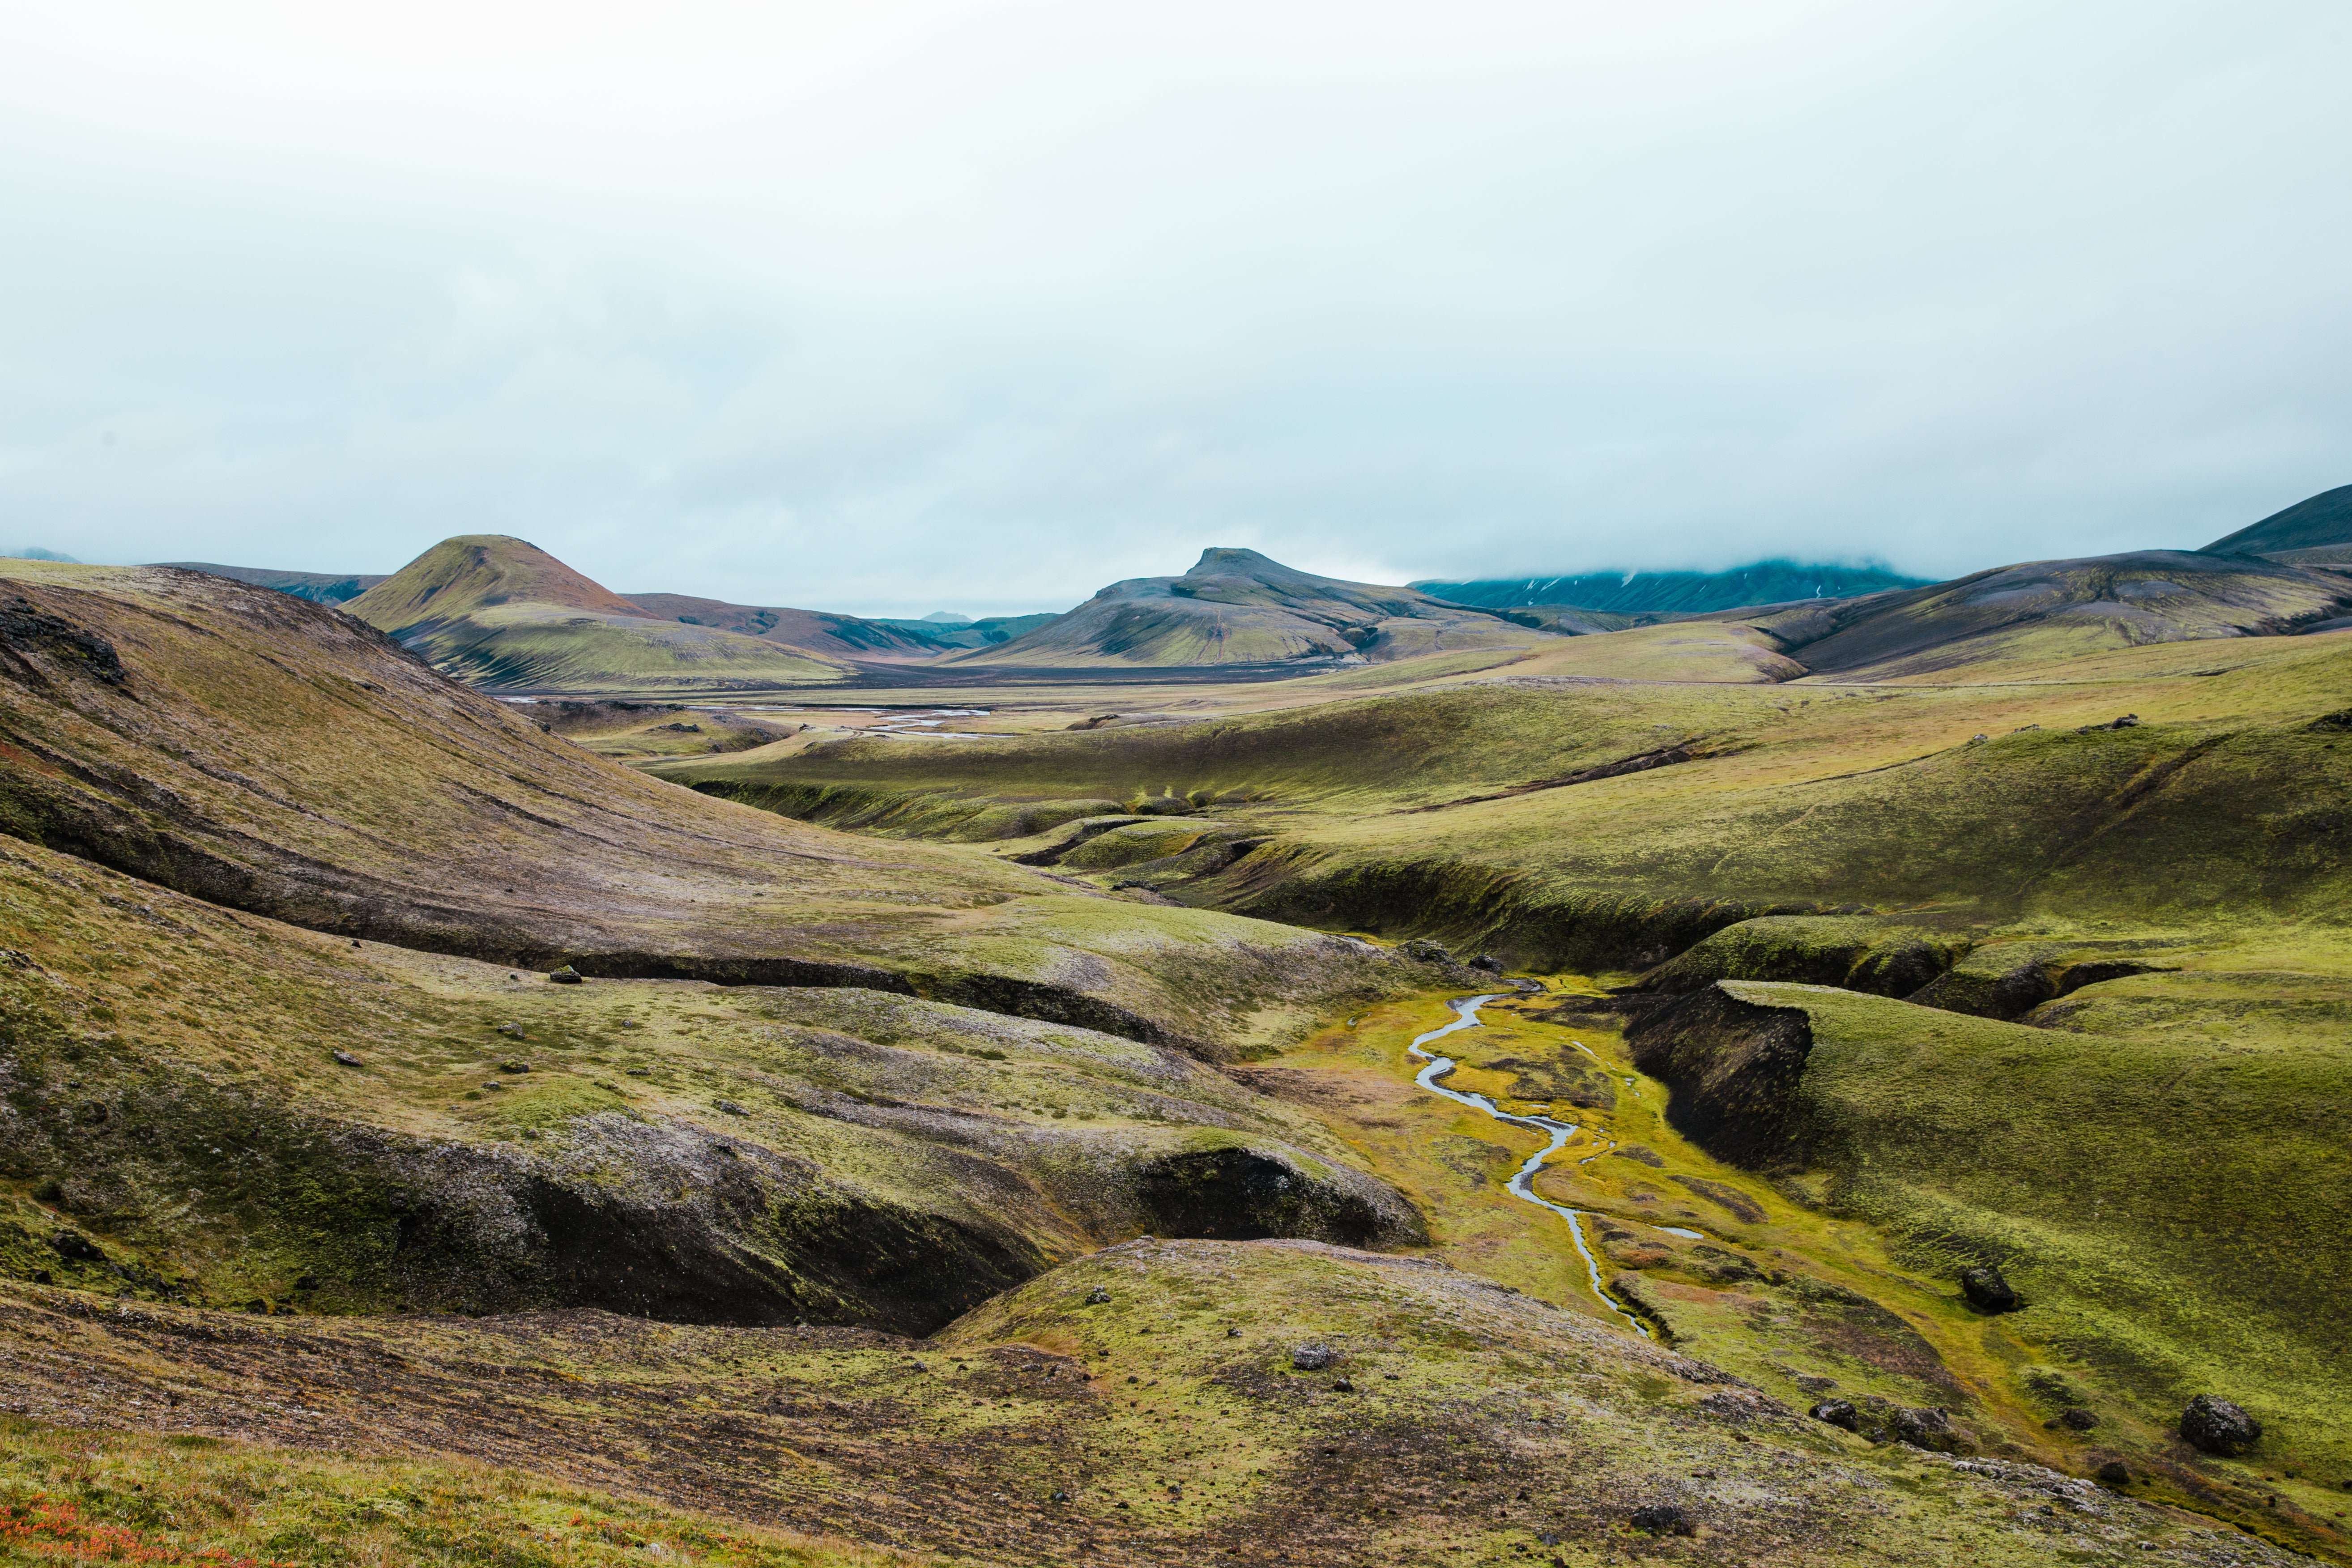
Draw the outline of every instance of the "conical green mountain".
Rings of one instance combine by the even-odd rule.
[[[948,662],[1055,667],[1119,664],[1162,667],[1236,665],[1360,656],[1381,661],[1437,651],[1531,643],[1548,636],[1470,607],[1448,604],[1410,588],[1351,583],[1295,570],[1248,549],[1210,548],[1183,576],[1124,580],[1102,589],[1090,601],[1007,644],[966,654]]]
[[[740,633],[661,618],[593,582],[527,542],[505,536],[479,535],[446,539],[344,606],[348,612],[388,633],[452,676],[491,689],[540,693],[589,692],[671,695],[742,691],[838,680],[850,667],[803,649]]]

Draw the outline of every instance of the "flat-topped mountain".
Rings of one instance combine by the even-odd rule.
[[[455,677],[494,689],[546,693],[586,691],[672,694],[749,690],[838,681],[850,668],[839,659],[777,641],[647,614],[646,607],[595,583],[527,542],[505,536],[478,535],[446,540],[346,605],[347,612],[384,631]]]
[[[1059,667],[1111,664],[1158,666],[1234,665],[1358,656],[1379,661],[1438,651],[1524,643],[1547,636],[1480,610],[1444,602],[1412,588],[1352,583],[1297,571],[1248,549],[1210,548],[1182,576],[1126,580],[1101,589],[1089,602],[1006,644],[961,655],[946,662]]]

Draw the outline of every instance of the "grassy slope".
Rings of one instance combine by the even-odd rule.
[[[356,1456],[183,1434],[167,1437],[142,1432],[92,1432],[11,1418],[0,1425],[0,1563],[92,1560],[246,1568],[269,1563],[434,1562],[531,1568],[595,1568],[657,1558],[702,1568],[878,1568],[907,1559],[845,1540],[815,1537],[741,1520],[719,1520],[455,1458],[423,1459]]]
[[[2194,1392],[2221,1391],[2256,1413],[2268,1428],[2261,1466],[2319,1479],[2352,1474],[2352,1408],[2338,1373],[2352,1340],[2333,1301],[2352,1261],[2340,1215],[2352,1173],[2345,1084],[2352,1079],[2352,975],[2334,945],[2326,951],[2245,949],[2176,955],[2184,971],[2105,982],[2044,1006],[2028,1027],[1814,986],[1727,982],[1724,989],[1750,1005],[1801,1010],[1814,1037],[1799,1092],[1799,1170],[1789,1185],[1834,1210],[1865,1216],[1905,1240],[1907,1261],[1949,1273],[1964,1262],[1997,1262],[2030,1305],[2000,1323],[2072,1360],[2112,1397],[2109,1415],[2152,1436]]]
[[[1676,1560],[1709,1563],[1916,1563],[1928,1541],[1989,1563],[2061,1563],[2090,1551],[2158,1563],[2289,1561],[2255,1541],[2028,1468],[1878,1448],[1787,1414],[1717,1373],[1442,1266],[1286,1244],[1137,1243],[1064,1267],[922,1342],[840,1331],[668,1329],[584,1313],[479,1321],[239,1323],[163,1307],[82,1316],[61,1292],[0,1291],[0,1332],[26,1373],[0,1400],[48,1419],[402,1451],[443,1466],[446,1455],[489,1457],[572,1487],[633,1490],[660,1505],[756,1518],[957,1563],[1157,1562],[1424,1563],[1442,1552],[1490,1562],[1529,1552],[1581,1567],[1659,1550],[1629,1524],[1639,1507],[1677,1505],[1701,1533],[1671,1542]],[[1294,1373],[1291,1351],[1312,1343],[1340,1352],[1330,1371]],[[306,1563],[329,1556],[300,1542],[286,1555]]]
[[[1198,793],[1219,815],[1278,837],[1237,868],[1179,895],[1338,923],[1411,929],[1411,915],[1378,882],[1408,866],[1438,881],[1402,897],[1423,911],[1422,925],[1470,940],[1517,942],[1534,960],[1559,900],[1579,896],[1731,899],[1755,904],[1956,905],[1993,920],[2019,910],[2163,921],[2319,916],[2341,907],[2347,874],[2335,826],[2352,800],[2352,742],[2307,727],[2352,689],[2352,638],[2332,635],[2115,651],[2051,666],[2002,666],[2000,679],[1962,686],[1538,684],[1512,680],[1154,729],[1118,729],[918,748],[865,742],[829,745],[771,762],[760,752],[664,766],[664,774],[711,787],[833,789],[835,802],[916,795],[1004,802]],[[1484,801],[1470,798],[1685,741],[1700,760],[1630,776]],[[1486,925],[1446,909],[1443,881],[1476,883]],[[1493,901],[1498,877],[1531,911]],[[2139,727],[2076,732],[2128,712]]]
[[[219,902],[317,928],[509,963],[577,962],[598,973],[798,979],[777,965],[787,959],[993,1007],[1164,1030],[1212,1048],[1240,1048],[1321,993],[1349,993],[1368,978],[1350,952],[1297,930],[1105,900],[953,847],[876,845],[698,796],[616,765],[438,676],[342,616],[284,595],[194,574],[30,564],[11,568],[16,589],[118,652],[127,679],[113,685],[47,645],[34,646],[16,679],[0,682],[0,740],[13,766],[0,779],[0,828]]]
[[[780,1314],[926,1327],[1059,1258],[1144,1230],[1196,1226],[1361,1240],[1409,1237],[1419,1225],[1313,1121],[1175,1051],[1110,1036],[868,991],[719,987],[684,982],[599,982],[565,987],[471,961],[360,944],[222,910],[50,853],[0,845],[0,1271],[221,1303],[299,1301],[306,1310],[381,1310],[407,1302],[472,1310],[581,1301],[663,1316],[761,1321]],[[1291,1183],[1292,1198],[1260,1203],[1239,1185],[1254,1171]],[[53,1244],[61,1229],[93,1237],[102,1260]]]

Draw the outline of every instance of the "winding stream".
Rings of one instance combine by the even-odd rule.
[[[1585,1264],[1591,1292],[1643,1338],[1654,1338],[1645,1323],[1606,1290],[1596,1258],[1582,1230],[1583,1213],[1551,1202],[1533,1192],[1530,1181],[1579,1129],[1579,1125],[1548,1117],[1511,1113],[1502,1110],[1488,1098],[1475,1091],[1449,1088],[1438,1081],[1454,1070],[1457,1062],[1423,1047],[1457,1031],[1484,1026],[1477,1015],[1482,1005],[1499,999],[1501,993],[1453,999],[1454,1021],[1415,1037],[1406,1048],[1427,1064],[1414,1076],[1416,1084],[1432,1092],[1476,1110],[1499,1121],[1524,1127],[1547,1134],[1547,1146],[1528,1157],[1506,1184],[1510,1194],[1554,1213],[1567,1221],[1572,1242]]]

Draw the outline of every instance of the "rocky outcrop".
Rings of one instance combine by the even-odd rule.
[[[1137,1196],[1160,1235],[1237,1240],[1296,1237],[1350,1246],[1426,1245],[1427,1236],[1420,1215],[1396,1193],[1362,1173],[1296,1159],[1269,1149],[1231,1146],[1182,1151],[1150,1160],[1138,1172]]]
[[[1800,1009],[1760,1005],[1739,1000],[1717,984],[1647,1010],[1624,1033],[1635,1066],[1670,1088],[1667,1121],[1678,1131],[1719,1159],[1753,1169],[1771,1170],[1803,1164],[1811,1152],[1807,1121],[1800,1109],[1798,1088],[1813,1040],[1809,1016]]]

